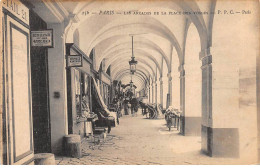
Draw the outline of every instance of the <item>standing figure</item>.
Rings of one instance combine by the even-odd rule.
[[[129,115],[128,110],[128,100],[126,98],[123,103],[124,109],[124,115]]]
[[[138,102],[136,98],[132,98],[131,101],[131,112],[132,116],[137,116],[138,106]]]

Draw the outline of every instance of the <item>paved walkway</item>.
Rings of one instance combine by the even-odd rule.
[[[236,159],[211,158],[200,153],[201,143],[201,138],[199,137],[185,136],[179,135],[177,130],[173,129],[169,132],[165,124],[165,119],[159,119],[153,120],[147,119],[140,114],[136,117],[124,116],[120,119],[120,125],[112,129],[111,133],[107,137],[105,142],[102,141],[95,145],[94,146],[90,139],[85,139],[82,144],[83,146],[83,157],[81,158],[56,157],[57,164],[62,165],[148,165],[152,164],[159,165],[161,164],[166,165],[178,164],[176,165],[191,164],[238,164]]]

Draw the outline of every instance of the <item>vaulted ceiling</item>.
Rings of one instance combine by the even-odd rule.
[[[59,9],[65,18],[69,18],[71,22],[67,24],[66,34],[66,42],[73,42],[73,37],[76,33],[79,42],[79,46],[88,56],[93,48],[95,49],[96,69],[98,70],[101,62],[105,60],[105,71],[110,65],[111,69],[111,76],[113,80],[120,80],[123,82],[129,83],[131,76],[129,72],[129,66],[128,62],[132,54],[132,50],[131,35],[134,35],[134,55],[138,61],[137,68],[137,73],[132,77],[134,83],[137,87],[137,91],[143,89],[149,81],[149,79],[156,79],[161,76],[171,72],[172,60],[178,60],[180,65],[184,62],[183,53],[183,48],[185,41],[185,32],[187,23],[193,23],[196,27],[200,35],[201,41],[205,41],[204,39],[207,29],[202,15],[177,15],[179,14],[170,15],[169,12],[200,11],[199,7],[205,8],[208,3],[201,3],[201,7],[193,0],[169,0],[157,1],[153,0],[131,1],[115,0],[111,1],[103,0],[92,1],[68,0],[69,1],[54,0],[50,1],[46,0],[36,0],[44,2],[44,4],[50,4]],[[147,13],[132,14],[136,11]],[[106,14],[103,14],[104,11],[111,11]],[[162,15],[162,12],[167,12],[167,15]],[[177,55],[172,55],[174,49]],[[160,15],[153,14],[158,11]],[[34,3],[37,10],[37,2]],[[174,59],[171,57],[178,57]],[[202,49],[204,44],[202,43]]]

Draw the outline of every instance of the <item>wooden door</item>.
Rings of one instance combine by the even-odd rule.
[[[19,20],[14,17],[10,17],[9,15],[5,15],[4,18],[4,73],[5,81],[4,79],[5,89],[5,103],[6,125],[6,139],[7,147],[6,159],[7,164],[29,164],[33,159],[33,129],[31,107],[31,88],[30,45],[30,33],[29,28],[20,23]]]

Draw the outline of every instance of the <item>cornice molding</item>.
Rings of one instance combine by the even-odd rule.
[[[51,12],[59,21],[59,22],[63,22],[64,21],[64,17],[62,15],[59,11],[58,9],[57,11],[57,9],[51,0],[42,0],[42,1],[44,4]]]
[[[63,15],[63,16],[68,17],[69,16],[69,12],[65,9],[61,2],[59,1],[60,0],[56,1],[56,3],[61,11],[62,11]]]

